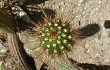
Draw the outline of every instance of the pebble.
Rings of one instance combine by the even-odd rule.
[[[8,50],[8,48],[4,47],[2,43],[0,41],[0,52],[1,54],[5,54]]]

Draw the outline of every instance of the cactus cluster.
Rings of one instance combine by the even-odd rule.
[[[71,50],[72,38],[70,33],[69,26],[66,24],[59,22],[49,22],[51,23],[47,23],[43,28],[41,38],[42,43],[42,47],[47,50],[47,51],[50,55],[55,54],[56,54],[60,55],[64,53],[64,51],[70,51]]]

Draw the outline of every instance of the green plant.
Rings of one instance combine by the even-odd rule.
[[[41,39],[42,41],[42,47],[47,50],[50,55],[55,54],[56,54],[60,55],[64,53],[64,51],[70,51],[71,49],[72,42],[72,38],[70,32],[69,25],[66,24],[61,22],[51,22],[44,25],[46,26],[43,27]]]

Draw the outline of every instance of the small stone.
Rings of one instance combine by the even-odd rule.
[[[28,14],[23,11],[21,11],[20,13],[19,11],[19,16],[22,17],[27,15]]]
[[[15,10],[15,7],[10,8],[13,10]]]
[[[3,8],[4,7],[4,3],[2,2],[0,2],[0,8]]]
[[[2,48],[1,50],[0,48],[0,53],[5,53],[9,50],[6,48]]]

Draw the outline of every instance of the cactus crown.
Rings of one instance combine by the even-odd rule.
[[[51,22],[47,24],[46,24],[43,29],[42,32],[41,41],[42,39],[42,47],[47,50],[50,55],[55,54],[56,54],[60,55],[64,53],[64,51],[70,51],[71,50],[71,46],[72,38],[70,34],[69,27],[68,25],[60,22]]]

